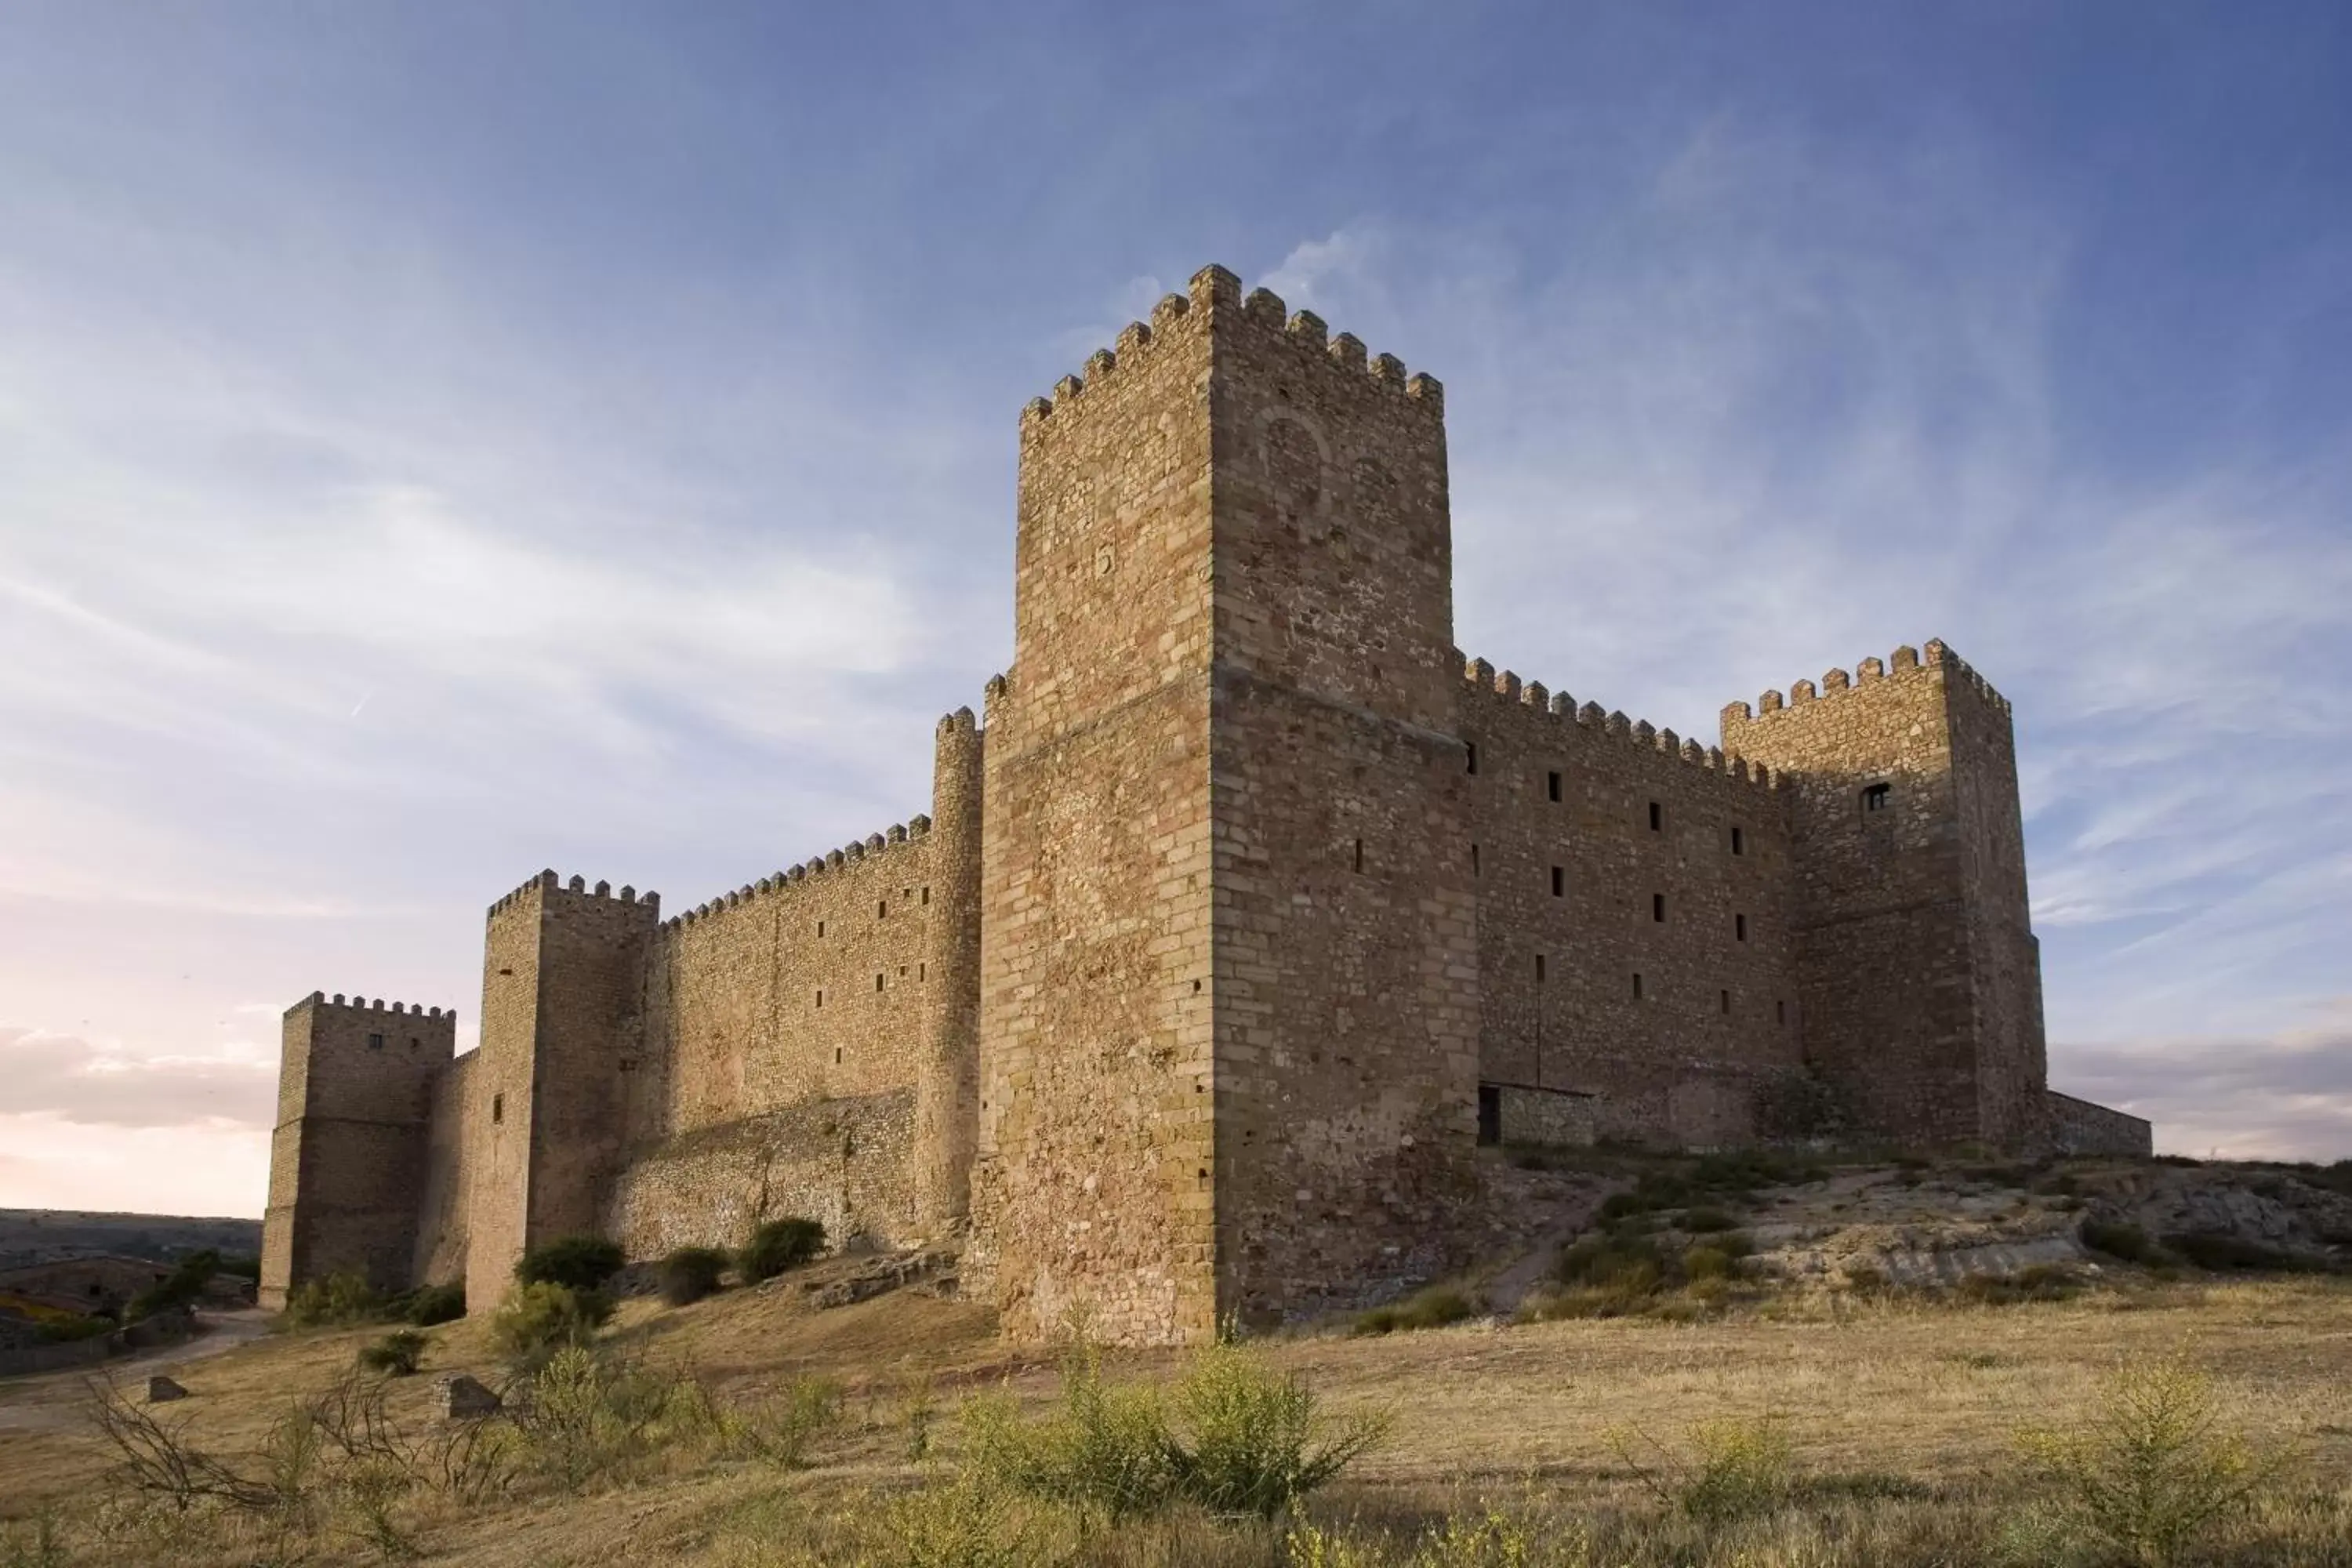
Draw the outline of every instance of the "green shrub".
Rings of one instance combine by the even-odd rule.
[[[1357,1316],[1351,1331],[1360,1335],[1373,1335],[1444,1326],[1475,1316],[1477,1307],[1465,1292],[1453,1286],[1440,1285],[1428,1288],[1402,1301],[1377,1307]]]
[[[619,1245],[593,1236],[578,1235],[556,1238],[527,1251],[514,1267],[514,1278],[520,1285],[553,1284],[576,1291],[596,1291],[623,1268],[625,1259]]]
[[[74,1315],[42,1321],[36,1328],[37,1338],[44,1342],[71,1342],[96,1337],[111,1331],[119,1326],[114,1321],[106,1318]]]
[[[2262,1487],[2284,1463],[2282,1457],[2259,1455],[2242,1436],[2221,1425],[2208,1380],[2178,1359],[2127,1366],[2111,1379],[2096,1411],[2071,1429],[2028,1429],[2019,1436],[2028,1461],[2044,1480],[2055,1484],[2065,1518],[2103,1548],[2145,1568],[2169,1568],[2220,1521],[2247,1510]]]
[[[660,1265],[660,1289],[663,1300],[675,1307],[698,1301],[716,1290],[730,1259],[722,1249],[706,1247],[686,1247],[672,1251]]]
[[[1769,1414],[1754,1419],[1726,1419],[1692,1424],[1681,1449],[1669,1448],[1636,1430],[1612,1434],[1612,1447],[1641,1481],[1667,1504],[1691,1519],[1714,1526],[1774,1510],[1789,1498],[1794,1482],[1794,1451],[1784,1420]],[[1637,1437],[1656,1461],[1649,1463],[1636,1447]]]
[[[218,1252],[207,1247],[181,1257],[170,1274],[132,1296],[125,1308],[124,1321],[136,1321],[166,1310],[191,1308],[210,1279],[220,1270],[221,1261]]]
[[[804,1376],[793,1379],[781,1392],[763,1400],[717,1411],[716,1425],[725,1450],[739,1457],[756,1458],[789,1470],[805,1467],[807,1452],[815,1440],[838,1424],[843,1407],[841,1384],[830,1378]]]
[[[2166,1261],[2164,1253],[2139,1226],[2126,1222],[2103,1220],[2086,1216],[2078,1227],[2078,1238],[2086,1248],[2131,1263],[2152,1265]]]
[[[349,1325],[376,1320],[383,1313],[384,1299],[359,1273],[345,1271],[303,1283],[290,1292],[282,1316],[285,1322],[295,1327]]]
[[[977,1478],[1114,1524],[1159,1512],[1171,1501],[1173,1489],[1166,1413],[1157,1389],[1107,1384],[1101,1376],[1098,1352],[1081,1343],[1064,1356],[1062,1389],[1055,1407],[1042,1417],[1024,1421],[1011,1395],[984,1396],[967,1403],[963,1412],[967,1460]]]
[[[1713,1247],[1695,1247],[1683,1253],[1681,1266],[1685,1278],[1694,1284],[1703,1281],[1727,1280],[1734,1276],[1737,1267],[1736,1258],[1728,1249]]]
[[[576,1290],[561,1284],[543,1281],[516,1286],[492,1316],[489,1331],[494,1342],[510,1357],[529,1364],[541,1360],[553,1351],[586,1345],[613,1313],[612,1300],[596,1290]]]
[[[1341,1469],[1385,1438],[1390,1425],[1385,1415],[1360,1415],[1335,1420],[1319,1413],[1318,1396],[1297,1376],[1278,1373],[1253,1352],[1234,1345],[1218,1345],[1201,1351],[1175,1391],[1176,1429],[1166,1445],[1176,1487],[1188,1499],[1216,1514],[1255,1514],[1268,1521],[1336,1478]]]
[[[417,1371],[429,1342],[425,1336],[413,1329],[402,1329],[387,1334],[360,1350],[358,1359],[363,1367],[395,1376],[412,1375]]]
[[[745,1284],[758,1284],[817,1258],[825,1244],[825,1232],[820,1221],[803,1217],[787,1217],[761,1223],[736,1256],[736,1268]]]
[[[1045,1549],[1044,1534],[1031,1509],[983,1477],[967,1472],[950,1486],[919,1488],[890,1499],[880,1510],[874,1523],[884,1550],[861,1561],[877,1568],[1024,1568],[1055,1560]]]
[[[407,1295],[400,1304],[399,1316],[412,1326],[427,1327],[457,1320],[467,1315],[465,1289],[462,1281],[422,1287]]]

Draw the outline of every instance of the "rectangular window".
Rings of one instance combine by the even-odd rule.
[[[824,989],[820,988],[815,991],[815,1007],[821,1009],[824,1004]]]
[[[1735,931],[1736,940],[1743,942],[1748,940],[1748,919],[1744,913],[1736,913],[1735,918]]]
[[[841,1065],[844,1059],[844,1052],[842,1047],[836,1047],[835,1052],[835,1060],[836,1065]]]
[[[927,981],[927,963],[919,963],[917,977],[919,982]]]
[[[1478,773],[1478,763],[1477,748],[1475,742],[1465,744],[1467,773],[1474,775]]]
[[[887,900],[877,900],[877,920],[887,919]]]
[[[919,903],[924,906],[928,906],[929,900],[929,886],[923,886],[919,890]]]
[[[1475,842],[1470,845],[1470,866],[1475,879],[1480,875],[1480,859],[1479,846]]]
[[[1550,802],[1557,803],[1562,801],[1562,774],[1558,771],[1550,771],[1548,774],[1548,797]]]
[[[1565,875],[1564,867],[1553,866],[1550,869],[1550,879],[1551,895],[1556,898],[1564,897],[1565,888]]]
[[[1654,893],[1653,905],[1654,922],[1664,923],[1666,918],[1666,900],[1664,893]]]
[[[1731,994],[1727,989],[1720,992],[1720,1011],[1727,1016],[1731,1011]]]
[[[1785,1026],[1787,1019],[1787,1012],[1785,1000],[1776,1001],[1776,1023]]]
[[[875,978],[875,989],[877,993],[883,992],[885,985],[885,977],[883,973],[877,973]]]
[[[1889,805],[1891,797],[1891,785],[1886,783],[1877,783],[1866,786],[1862,793],[1862,808],[1866,813],[1874,813],[1882,811]]]
[[[1545,954],[1537,953],[1534,960],[1536,979],[1538,984],[1545,982],[1547,966]]]
[[[1730,840],[1731,851],[1734,856],[1744,856],[1744,837],[1742,828],[1737,825],[1730,828]]]
[[[1640,973],[1636,972],[1632,976],[1633,997],[1638,1000],[1643,998],[1644,994],[1643,977]]]
[[[1654,801],[1648,806],[1650,829],[1654,832],[1663,830],[1663,804]]]
[[[819,920],[816,923],[816,936],[821,939],[825,935],[826,922],[823,920]]]
[[[385,1042],[385,1036],[381,1033],[370,1033],[367,1037],[367,1045],[370,1049],[382,1049]]]
[[[1364,861],[1362,839],[1357,838],[1353,845],[1353,870],[1358,873],[1362,873]]]
[[[493,1094],[492,1108],[492,1120],[495,1124],[503,1122],[503,1093]]]

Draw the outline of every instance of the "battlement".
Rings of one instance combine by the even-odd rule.
[[[844,846],[709,900],[665,922],[665,929],[675,929],[782,892],[808,879],[887,855],[906,845],[921,843],[929,835],[932,826],[929,816],[919,813],[907,821]],[[968,709],[941,720],[942,728],[971,716]]]
[[[491,919],[520,903],[529,894],[567,894],[583,899],[612,900],[615,897],[609,882],[601,880],[590,887],[583,877],[575,873],[565,883],[552,868],[545,869],[492,904],[486,914]],[[649,891],[640,896],[633,887],[625,886],[618,890],[616,902],[625,905],[641,905],[650,917],[658,919],[659,893]]]
[[[2011,705],[1994,687],[1940,639],[1929,639],[1923,651],[1906,645],[1897,647],[1886,662],[1874,657],[1862,659],[1852,673],[1836,667],[1824,673],[1818,686],[1809,679],[1792,682],[1785,698],[1778,689],[1765,691],[1753,710],[1745,700],[1727,704],[1722,713],[1726,721],[1747,721],[1834,698],[1846,691],[1863,689],[1883,680],[1914,679],[1939,672],[1946,680],[1964,684],[1992,710],[2007,716]]]
[[[1443,384],[1425,374],[1409,374],[1403,362],[1390,353],[1370,354],[1364,342],[1348,332],[1332,337],[1324,321],[1310,311],[1287,312],[1284,300],[1262,287],[1244,296],[1240,278],[1225,268],[1212,264],[1192,276],[1186,293],[1169,293],[1154,308],[1150,323],[1132,321],[1117,335],[1116,347],[1098,350],[1085,362],[1082,374],[1066,375],[1055,384],[1052,397],[1034,397],[1023,409],[1024,426],[1048,419],[1118,374],[1122,363],[1132,366],[1152,351],[1156,341],[1166,336],[1174,324],[1201,310],[1219,322],[1290,342],[1301,355],[1312,355],[1395,390],[1434,417],[1443,417]]]
[[[1683,763],[1769,790],[1778,788],[1781,780],[1764,765],[1680,736],[1671,729],[1658,729],[1645,721],[1633,721],[1621,710],[1604,712],[1596,701],[1579,705],[1569,692],[1549,690],[1542,682],[1523,682],[1514,671],[1499,670],[1483,658],[1465,661],[1465,683],[1475,694],[1500,703],[1510,703],[1592,733],[1665,754]]]
[[[331,998],[322,991],[315,991],[287,1009],[289,1016],[305,1008],[320,1009],[335,1008],[348,1012],[407,1016],[454,1022],[457,1011],[436,1006],[431,1007],[377,997],[372,1002],[362,996],[352,995],[347,1003],[344,994],[334,994]]]

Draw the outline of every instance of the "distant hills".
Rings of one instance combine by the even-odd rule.
[[[261,1246],[260,1220],[217,1216],[185,1216],[83,1211],[0,1208],[0,1268],[101,1253],[168,1261],[209,1247],[226,1257],[257,1256]]]

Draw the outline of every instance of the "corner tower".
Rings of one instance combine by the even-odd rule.
[[[990,691],[982,885],[981,1098],[972,1264],[1016,1336],[1040,1336],[1076,1310],[1107,1339],[1162,1342],[1206,1339],[1226,1315],[1260,1320],[1416,1266],[1410,1253],[1433,1209],[1467,1179],[1475,1126],[1476,973],[1451,621],[1450,536],[1441,389],[1360,343],[1212,267],[1023,415],[1013,667]]]
[[[2046,1068],[2038,945],[2030,927],[2011,704],[1939,640],[1924,652],[1909,647],[1812,681],[1722,710],[1722,749],[1773,768],[1789,800],[1796,951],[1805,1053],[1861,1128],[1927,1143],[1973,1140],[2021,1148],[2044,1138]]]

